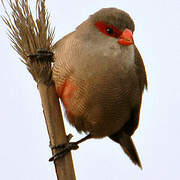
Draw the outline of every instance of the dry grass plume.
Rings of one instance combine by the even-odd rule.
[[[51,72],[52,50],[52,46],[54,35],[54,29],[50,28],[50,19],[49,21],[50,16],[47,11],[45,5],[45,0],[36,0],[36,16],[34,20],[33,15],[31,11],[28,0],[7,0],[10,8],[11,12],[10,14],[7,9],[3,0],[1,0],[5,11],[5,16],[2,16],[3,21],[5,22],[8,27],[8,34],[12,44],[12,46],[15,50],[21,57],[21,60],[26,64],[28,69],[34,78],[36,82],[50,83],[51,79]],[[41,62],[39,62],[38,58],[41,58]]]

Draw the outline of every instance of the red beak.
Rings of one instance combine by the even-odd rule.
[[[123,45],[128,46],[132,44],[134,44],[133,36],[132,31],[126,28],[122,33],[120,36],[119,40],[118,41],[119,44]]]

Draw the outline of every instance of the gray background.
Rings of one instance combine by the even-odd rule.
[[[68,1],[52,0],[47,2],[47,6],[50,12],[52,25],[56,27],[56,32],[55,41],[72,31],[83,21],[87,19],[89,15],[104,7],[115,7],[128,11],[136,23],[136,30],[134,36],[135,42],[143,57],[147,72],[149,85],[149,91],[144,93],[141,115],[140,124],[138,129],[133,137],[141,159],[143,167],[143,172],[136,166],[134,166],[118,145],[107,138],[99,140],[89,140],[88,142],[81,144],[79,149],[73,153],[74,164],[76,171],[77,180],[90,180],[94,179],[111,180],[125,179],[130,180],[134,179],[141,180],[179,180],[179,154],[180,150],[179,139],[179,108],[180,92],[179,77],[180,55],[180,26],[179,22],[180,16],[180,4],[178,0],[153,0],[149,1],[139,0],[116,0],[83,1],[85,0]],[[39,93],[31,76],[27,71],[25,65],[21,63],[17,54],[10,46],[10,42],[7,36],[7,28],[0,19],[0,47],[1,51],[0,90],[0,123],[0,179],[27,180],[56,179],[53,163],[48,162],[51,152],[48,146],[49,142],[41,105]],[[75,136],[74,140],[84,136],[79,134],[65,121],[67,134],[71,132]],[[0,12],[3,13],[2,5],[0,7]]]

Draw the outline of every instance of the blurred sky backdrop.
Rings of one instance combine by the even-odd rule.
[[[142,171],[130,161],[121,149],[119,145],[106,138],[99,140],[89,140],[88,142],[81,144],[79,149],[73,152],[74,165],[76,172],[77,180],[117,180],[121,179],[126,180],[179,180],[180,140],[179,142],[180,120],[179,116],[180,108],[179,104],[180,98],[180,87],[179,83],[180,59],[180,2],[177,0],[153,0],[149,1],[139,0],[85,0],[68,0],[64,1],[58,0],[47,0],[47,6],[51,16],[51,24],[56,27],[55,42],[71,31],[72,31],[91,14],[104,7],[115,7],[127,11],[134,20],[136,27],[134,38],[136,44],[144,60],[148,76],[149,88],[144,94],[139,128],[133,136],[143,167]],[[7,28],[4,23],[0,19],[0,47],[1,51],[0,90],[0,144],[0,179],[9,180],[43,180],[41,179],[51,180],[56,179],[53,163],[49,163],[48,159],[51,155],[47,131],[42,111],[40,96],[35,83],[24,64],[20,62],[19,57],[15,51],[10,46],[10,42],[7,36]],[[76,137],[71,140],[76,140],[84,136],[78,134],[74,128],[69,125],[66,120],[65,124],[67,133],[71,133]],[[4,12],[1,4],[0,6],[0,15]]]

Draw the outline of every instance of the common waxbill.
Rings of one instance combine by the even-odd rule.
[[[75,31],[69,34],[55,44],[55,57],[53,71],[53,77],[58,95],[62,101],[65,108],[68,120],[79,132],[90,133],[85,139],[90,138],[98,138],[109,137],[114,141],[120,144],[124,151],[134,163],[141,167],[141,163],[134,144],[131,137],[138,126],[142,94],[145,86],[147,88],[147,82],[145,68],[141,57],[134,43],[133,37],[134,27],[134,23],[130,16],[124,11],[114,8],[103,8],[91,16],[84,22],[77,27]],[[58,157],[58,154],[54,155]]]

